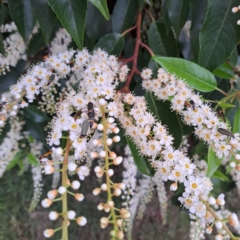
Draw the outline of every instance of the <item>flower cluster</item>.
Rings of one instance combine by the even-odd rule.
[[[219,158],[226,157],[231,154],[235,157],[236,169],[240,163],[240,155],[238,154],[240,150],[240,133],[231,134],[228,125],[218,117],[216,113],[206,104],[202,101],[199,95],[195,94],[191,88],[186,85],[183,81],[178,79],[173,75],[168,73],[162,69],[158,69],[158,74],[156,79],[151,79],[152,72],[150,69],[146,69],[142,72],[143,82],[143,87],[147,90],[152,91],[156,97],[162,100],[171,100],[171,108],[181,114],[183,120],[187,125],[191,125],[195,127],[195,134],[210,146]]]
[[[207,202],[209,198],[209,194],[212,189],[212,184],[209,178],[197,176],[195,173],[196,166],[184,153],[179,150],[175,150],[172,146],[172,137],[168,135],[166,128],[159,122],[155,121],[153,116],[147,111],[146,102],[142,97],[136,97],[129,93],[123,97],[119,95],[115,98],[118,105],[119,115],[119,120],[126,133],[133,141],[136,145],[141,155],[148,157],[150,162],[157,172],[160,172],[163,181],[169,180],[173,181],[169,190],[176,191],[179,183],[183,183],[185,188],[183,195],[179,199],[183,206],[202,220],[208,223],[213,223],[215,219],[209,209]],[[215,201],[219,207],[225,204],[224,197],[222,193]],[[125,107],[131,105],[131,108]]]

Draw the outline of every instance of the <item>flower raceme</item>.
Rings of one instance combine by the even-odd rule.
[[[202,220],[206,221],[209,194],[212,189],[212,185],[209,178],[196,175],[196,166],[182,151],[172,148],[173,138],[168,133],[167,129],[148,111],[146,102],[143,97],[136,97],[130,93],[123,95],[116,92],[119,83],[125,81],[128,72],[128,68],[119,64],[116,58],[99,49],[90,54],[86,49],[79,51],[71,50],[50,56],[43,62],[33,67],[12,87],[10,92],[14,100],[8,103],[5,116],[15,105],[17,109],[23,107],[21,103],[23,95],[30,104],[39,92],[46,92],[49,88],[48,81],[54,72],[55,76],[50,84],[54,86],[60,79],[74,73],[80,82],[77,90],[69,89],[62,101],[56,104],[56,115],[51,123],[51,131],[48,137],[48,144],[58,150],[64,137],[64,131],[68,133],[68,142],[65,150],[60,152],[59,160],[65,165],[71,152],[71,160],[62,170],[65,174],[67,170],[76,172],[82,181],[88,175],[90,170],[85,166],[77,167],[74,161],[86,158],[89,147],[89,137],[97,128],[89,127],[85,135],[81,136],[84,120],[89,120],[88,112],[88,103],[92,102],[94,109],[94,121],[100,122],[97,127],[98,131],[102,131],[101,139],[95,139],[94,144],[103,146],[100,152],[95,151],[90,153],[93,159],[97,157],[101,158],[105,164],[94,169],[98,178],[103,177],[107,180],[98,188],[94,189],[93,194],[98,195],[102,191],[107,191],[108,198],[106,202],[98,204],[98,209],[109,213],[109,217],[102,217],[100,221],[101,228],[105,228],[109,223],[113,224],[112,237],[116,239],[123,239],[122,221],[130,217],[130,212],[126,208],[119,209],[114,206],[112,196],[120,196],[125,189],[125,183],[113,183],[110,179],[114,172],[110,167],[111,163],[118,166],[123,160],[108,148],[115,142],[121,141],[119,136],[109,137],[110,132],[117,134],[120,130],[116,127],[115,118],[120,122],[127,136],[131,138],[138,148],[140,153],[148,158],[150,163],[156,170],[163,181],[171,180],[174,184],[171,189],[176,190],[179,183],[183,183],[185,189],[183,195],[179,199],[183,206]],[[146,69],[142,72],[143,82],[143,87],[148,90],[153,91],[155,95],[164,100],[171,98],[172,108],[182,115],[185,122],[195,126],[197,134],[210,145],[219,157],[226,156],[233,152],[237,152],[240,148],[239,141],[239,134],[234,134],[234,138],[229,139],[217,131],[218,128],[228,129],[227,125],[219,120],[210,107],[203,103],[199,96],[194,94],[192,90],[182,81],[178,80],[173,76],[160,69],[158,73],[158,78],[151,80],[151,70]],[[62,200],[67,193],[70,186],[74,189],[81,187],[79,183],[69,181],[64,174],[63,184],[58,188],[58,192],[49,191],[49,198],[42,201],[43,207],[49,207],[53,202],[58,194],[62,195]],[[85,225],[87,221],[84,217],[75,218],[75,211],[66,211],[70,220],[75,219],[79,225]],[[185,102],[194,101],[195,107],[185,107]],[[45,236],[53,235],[54,231],[50,229],[45,231]],[[232,223],[237,222],[234,217],[229,217]],[[75,196],[76,199],[83,199],[81,195]],[[212,218],[208,222],[211,223],[216,219]],[[69,224],[65,219],[65,225]]]

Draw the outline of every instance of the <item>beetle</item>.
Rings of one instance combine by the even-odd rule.
[[[227,130],[222,128],[218,128],[217,131],[218,132],[224,135],[229,136],[230,136],[231,139],[231,137],[234,138],[234,134],[231,132]]]

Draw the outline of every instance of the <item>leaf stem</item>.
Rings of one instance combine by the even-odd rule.
[[[122,36],[123,36],[130,32],[137,27],[136,25],[124,31],[121,35]]]
[[[216,90],[222,93],[223,95],[228,96],[228,94],[222,90],[216,87],[215,90]]]

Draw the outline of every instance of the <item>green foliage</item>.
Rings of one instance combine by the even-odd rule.
[[[107,4],[106,0],[88,0],[93,3],[92,4],[96,6],[105,18],[107,20],[109,20],[110,17],[109,12],[107,5]]]
[[[77,45],[79,49],[82,49],[83,47],[84,32],[86,16],[87,6],[87,0],[80,0],[82,1],[74,0],[61,0],[57,1],[53,0],[48,0],[48,4],[50,5],[60,21],[63,26],[69,33]]]
[[[195,89],[200,91],[205,92],[213,91],[216,87],[216,81],[213,75],[207,70],[192,62],[183,59],[177,58],[163,57],[157,56],[153,56],[153,60],[160,64],[161,66],[169,72],[186,81],[188,85]]]
[[[209,147],[208,154],[208,161],[207,176],[208,177],[210,178],[215,172],[221,164],[222,160],[223,159],[219,159],[216,155],[214,151],[210,148]]]

